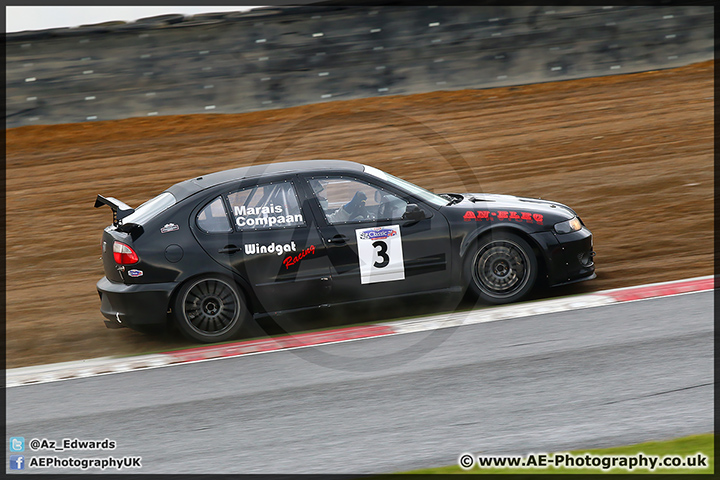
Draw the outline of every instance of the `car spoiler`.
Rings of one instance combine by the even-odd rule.
[[[95,209],[105,205],[109,206],[113,212],[113,225],[117,227],[120,223],[120,220],[132,214],[135,210],[124,203],[112,197],[103,197],[102,195],[98,195],[94,205]]]

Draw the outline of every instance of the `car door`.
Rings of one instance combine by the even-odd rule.
[[[313,199],[311,206],[327,249],[332,281],[331,304],[440,290],[450,288],[450,234],[448,222],[438,211],[388,184],[376,179],[352,174],[304,176],[306,183],[302,186]],[[424,218],[417,220],[404,219],[409,204],[416,204],[424,213]]]
[[[319,306],[328,302],[329,284],[329,265],[323,242],[312,214],[307,211],[307,206],[300,203],[293,179],[280,179],[252,184],[239,184],[222,192],[197,210],[193,227],[200,244],[211,257],[248,281],[263,309],[269,312]]]

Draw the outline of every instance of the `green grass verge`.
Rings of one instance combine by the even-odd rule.
[[[666,441],[655,441],[633,445],[600,449],[594,449],[576,450],[568,452],[578,456],[588,453],[592,455],[635,455],[642,452],[645,456],[657,456],[661,458],[667,455],[689,457],[701,453],[708,457],[708,468],[665,468],[659,467],[652,471],[646,468],[636,467],[631,471],[621,468],[616,468],[604,471],[599,468],[586,469],[549,467],[545,468],[479,468],[476,464],[468,470],[464,470],[458,465],[412,471],[401,473],[420,474],[592,474],[596,473],[631,474],[663,473],[668,474],[714,474],[714,433],[694,435]]]

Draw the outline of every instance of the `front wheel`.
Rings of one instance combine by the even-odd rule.
[[[500,233],[481,239],[475,251],[467,254],[465,267],[471,290],[485,303],[496,304],[503,304],[517,301],[526,296],[533,287],[538,275],[538,261],[530,245],[523,238],[511,233]]]
[[[182,333],[189,339],[205,343],[219,342],[231,339],[237,335],[244,324],[250,316],[243,294],[232,281],[212,276],[192,280],[185,284],[180,290],[175,298],[173,310],[177,324]]]

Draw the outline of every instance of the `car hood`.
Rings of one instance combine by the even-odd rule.
[[[538,213],[543,215],[556,221],[562,221],[570,219],[577,216],[576,212],[569,207],[560,203],[551,201],[507,195],[482,193],[473,193],[469,194],[461,194],[464,198],[461,202],[445,207],[456,211],[479,210],[501,211],[503,210],[521,212]]]

